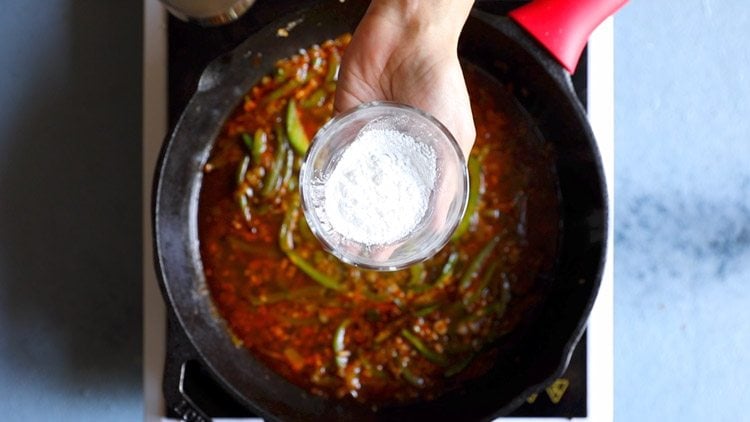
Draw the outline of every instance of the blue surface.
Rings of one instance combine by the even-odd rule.
[[[140,1],[52,0],[36,2],[0,1],[0,398],[2,420],[137,420],[141,418],[140,152],[141,10]],[[744,0],[674,2],[632,0],[616,18],[615,414],[620,421],[741,420],[750,391],[750,292],[750,17]]]
[[[616,91],[615,323],[615,411],[617,421],[743,421],[750,393],[750,175],[750,17],[746,1],[631,1],[615,19]]]
[[[49,0],[38,2],[1,0],[0,13],[0,421],[136,421],[142,418],[141,369],[141,158],[141,6],[139,1]]]

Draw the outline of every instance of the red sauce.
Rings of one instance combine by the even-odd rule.
[[[285,144],[288,103],[294,99],[301,124],[309,139],[331,115],[336,69],[349,35],[310,48],[277,64],[277,70],[254,86],[226,123],[205,166],[198,218],[201,254],[212,299],[239,344],[286,379],[314,393],[331,397],[350,396],[373,405],[433,397],[467,379],[481,375],[491,364],[493,346],[501,343],[540,297],[539,276],[552,271],[558,241],[559,207],[552,151],[534,132],[530,120],[508,93],[490,77],[470,68],[466,73],[478,134],[470,165],[474,167],[472,183],[479,187],[474,207],[470,206],[467,230],[427,262],[402,271],[386,273],[366,271],[342,263],[322,249],[307,227],[298,205],[297,178],[301,157]],[[266,140],[265,149],[253,147],[255,134]],[[277,164],[277,179],[271,177]]]

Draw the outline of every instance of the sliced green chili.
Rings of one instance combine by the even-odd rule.
[[[244,182],[250,162],[250,157],[246,154],[237,169],[236,176],[236,181],[237,185],[241,185]]]
[[[248,133],[241,133],[241,138],[248,152],[252,152],[253,148],[253,140]]]
[[[257,129],[254,135],[253,141],[250,149],[253,161],[257,166],[260,162],[261,156],[267,149],[267,136],[266,132],[261,129]],[[250,136],[247,136],[248,141]]]
[[[365,288],[361,290],[363,295],[364,296],[369,300],[377,302],[385,302],[389,300],[390,299],[389,295],[385,294],[381,294],[374,292],[372,292],[369,288]]]
[[[478,206],[481,189],[482,181],[481,167],[479,162],[474,156],[470,156],[468,161],[469,183],[469,196],[465,213],[456,230],[451,238],[454,242],[459,239],[468,231],[470,227]]]
[[[408,341],[421,355],[431,362],[441,366],[446,366],[448,362],[446,357],[434,351],[424,344],[421,339],[407,329],[402,329],[400,333],[402,337]]]
[[[477,300],[481,296],[482,292],[489,284],[493,276],[498,264],[497,262],[492,262],[482,278],[479,284],[474,292],[464,300],[464,305],[469,306]]]
[[[440,303],[436,304],[435,304],[427,306],[416,311],[415,311],[414,315],[418,317],[423,317],[428,315],[436,310],[440,307]]]
[[[332,346],[334,354],[334,358],[337,366],[341,371],[345,368],[348,362],[349,352],[345,348],[345,341],[346,329],[351,322],[351,320],[347,318],[342,321],[337,328],[334,334]]]
[[[296,266],[308,276],[323,286],[335,290],[342,290],[342,285],[334,278],[319,271],[311,264],[295,251],[286,251],[287,256],[292,262]]]
[[[241,211],[244,218],[246,222],[250,222],[252,215],[251,213],[247,195],[243,192],[236,194],[236,199]]]
[[[486,307],[481,309],[477,313],[470,315],[464,319],[467,322],[472,322],[477,320],[482,317],[494,314],[500,316],[505,312],[507,305],[510,300],[510,293],[509,289],[504,288],[501,297]]]
[[[287,187],[288,187],[288,191],[293,191],[297,188],[298,180],[297,178],[293,173],[292,176],[289,180]]]
[[[300,120],[297,110],[295,99],[290,99],[287,107],[286,120],[286,129],[290,143],[293,148],[300,156],[304,156],[304,155],[309,147],[309,139],[306,134],[303,126]]]
[[[326,82],[335,82],[338,78],[339,69],[341,61],[341,57],[337,51],[333,51],[329,59],[329,64],[328,71],[326,77]]]
[[[413,265],[409,268],[410,272],[410,277],[409,286],[413,287],[421,285],[423,283],[425,276],[425,268],[424,263],[420,263]]]
[[[296,194],[291,197],[280,228],[279,235],[279,248],[284,252],[292,251],[294,247],[291,229],[292,222],[297,219],[300,207],[299,200],[299,196]]]
[[[308,97],[301,102],[302,107],[306,108],[310,108],[320,106],[325,100],[327,94],[326,90],[322,88],[319,88],[315,91]]]
[[[448,343],[446,346],[446,352],[456,354],[463,353],[467,353],[473,351],[474,349],[471,342],[458,342]],[[451,334],[455,332],[455,330],[451,330]]]
[[[377,376],[378,378],[385,379],[387,378],[387,374],[381,369],[371,363],[366,357],[361,357],[362,364],[367,371],[368,371],[373,375]]]
[[[490,304],[490,305],[464,317],[457,321],[456,326],[463,324],[469,324],[479,320],[487,316],[490,316],[494,314],[501,314],[505,309],[507,303],[501,301],[497,301]]]
[[[364,314],[365,318],[367,321],[372,323],[376,322],[380,320],[380,314],[378,310],[376,309],[366,309]]]
[[[305,287],[291,291],[285,290],[270,293],[257,298],[255,297],[249,298],[251,303],[256,306],[267,304],[272,304],[285,301],[294,301],[305,298],[310,299],[324,291],[323,287],[316,285]],[[275,249],[265,247],[266,251],[275,251]],[[277,254],[279,253],[275,252],[273,253]]]
[[[277,143],[276,150],[274,154],[274,159],[270,169],[264,180],[264,185],[261,191],[261,195],[265,197],[271,196],[277,192],[279,188],[279,183],[282,169],[287,155],[286,152],[286,144],[283,128],[278,123],[275,128]]]
[[[293,175],[294,165],[294,152],[290,149],[286,151],[287,155],[284,170],[284,174],[281,182],[282,186],[289,186]],[[293,190],[294,188],[290,186],[288,190]]]
[[[280,83],[286,80],[287,79],[287,75],[285,69],[281,67],[277,67],[276,69],[276,73],[274,77],[274,82],[276,83]]]
[[[301,85],[304,82],[294,78],[292,78],[279,87],[274,90],[266,97],[265,101],[270,103],[279,99],[289,94]]]
[[[299,198],[295,194],[287,210],[279,231],[279,247],[285,253],[292,263],[308,276],[321,285],[327,288],[340,291],[343,287],[336,279],[317,270],[314,265],[305,260],[303,257],[293,250],[293,242],[291,230],[292,223],[299,211]]]
[[[451,377],[459,373],[465,369],[471,362],[474,358],[474,354],[472,353],[465,358],[455,363],[448,367],[444,373],[444,377]]]
[[[450,277],[452,277],[453,273],[459,257],[459,252],[453,251],[448,257],[445,264],[444,264],[440,275],[436,281],[434,286],[439,287],[445,284]]]
[[[269,248],[264,245],[247,241],[241,237],[237,236],[226,236],[226,240],[230,248],[236,251],[248,254],[255,256],[273,259],[278,259],[282,257],[278,250],[274,248]]]
[[[414,386],[419,388],[423,387],[425,382],[423,378],[417,376],[408,369],[408,367],[403,367],[401,373],[404,379],[410,384]]]
[[[308,240],[315,240],[314,234],[312,232],[306,219],[302,218],[304,219],[300,219],[299,224],[299,232],[303,238],[307,239]]]
[[[323,63],[323,58],[319,56],[316,56],[313,61],[311,66],[313,70],[318,71],[320,71]]]
[[[392,330],[387,329],[378,333],[374,339],[375,344],[377,344],[381,343],[387,339],[393,334]]]
[[[460,280],[459,287],[462,290],[466,290],[470,285],[475,274],[483,265],[499,242],[501,237],[495,236],[486,244],[469,265]]]

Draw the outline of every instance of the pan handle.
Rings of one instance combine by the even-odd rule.
[[[562,66],[572,74],[575,70],[579,58],[591,33],[601,22],[614,13],[625,4],[628,0],[537,0],[515,9],[508,14],[512,19],[529,33],[547,49]]]

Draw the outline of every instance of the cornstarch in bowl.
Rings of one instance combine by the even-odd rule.
[[[464,157],[455,139],[437,120],[418,109],[397,103],[374,102],[365,104],[333,118],[315,135],[300,172],[300,187],[303,209],[310,228],[326,249],[345,262],[367,268],[381,270],[396,270],[430,258],[448,241],[464,212],[468,194],[468,176]]]

